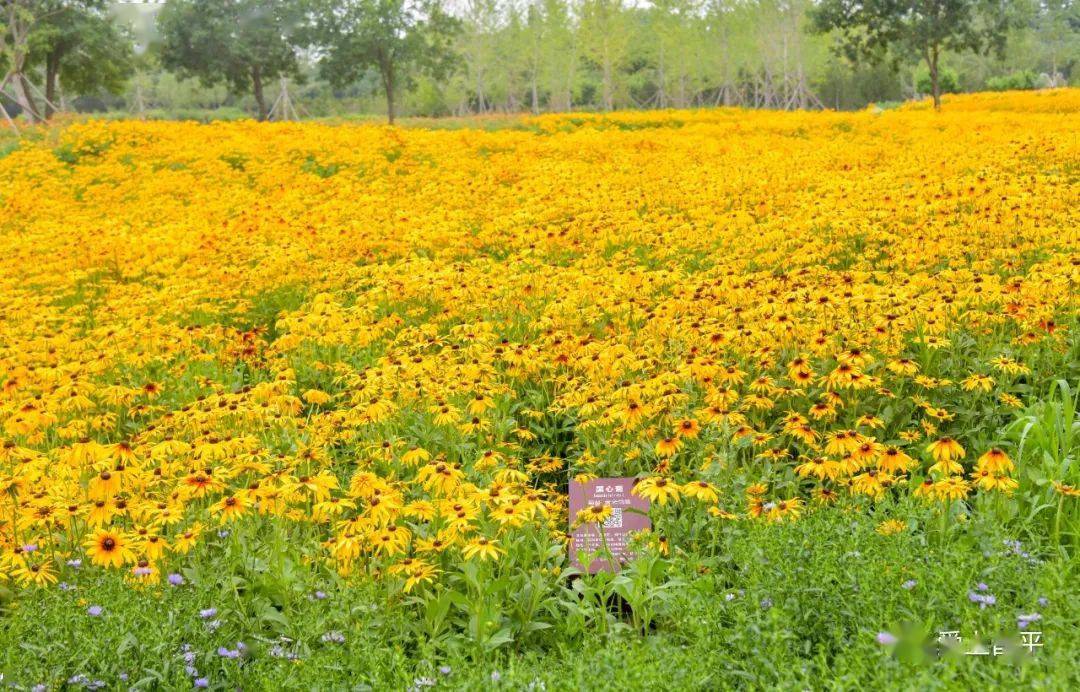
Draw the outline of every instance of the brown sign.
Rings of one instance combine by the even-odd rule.
[[[582,483],[571,480],[569,487],[569,517],[571,528],[571,564],[580,569],[586,569],[579,561],[579,553],[584,552],[587,556],[596,553],[586,571],[591,574],[601,571],[611,571],[616,565],[621,565],[634,557],[628,546],[632,533],[651,528],[651,522],[648,516],[649,503],[647,499],[631,494],[636,478],[598,478]],[[579,512],[590,507],[609,505],[612,513],[600,524],[591,522],[575,523]]]

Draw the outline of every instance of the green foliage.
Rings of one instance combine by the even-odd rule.
[[[423,73],[438,78],[444,76],[452,66],[453,57],[447,46],[458,28],[457,20],[444,12],[440,4],[432,1],[412,2],[408,0],[320,0],[314,4],[315,12],[313,40],[327,49],[320,63],[321,74],[333,85],[341,87],[358,80],[369,69],[378,72],[386,99],[388,121],[394,123],[398,93],[412,86],[417,76]]]
[[[986,85],[987,89],[993,91],[1028,90],[1036,88],[1038,81],[1038,76],[1032,72],[1027,70],[1016,71],[1000,77],[993,77],[987,80]]]
[[[115,94],[121,92],[133,70],[133,53],[130,38],[108,13],[107,3],[100,0],[84,0],[80,2],[56,3],[35,26],[31,39],[30,64],[41,68],[45,75],[45,90],[52,100],[56,99],[57,79],[72,94],[92,94],[103,91]],[[51,112],[51,106],[46,103],[46,112]]]
[[[235,93],[244,93],[250,88],[256,99],[260,120],[269,113],[263,90],[265,84],[282,76],[300,76],[296,52],[299,46],[303,9],[298,0],[271,2],[264,0],[177,0],[167,4],[159,16],[159,28],[162,35],[161,54],[162,65],[186,77],[198,77],[206,87],[225,81]]]
[[[814,30],[832,34],[836,40],[835,49],[853,62],[863,60],[878,62],[890,57],[894,65],[903,57],[913,57],[925,63],[929,73],[929,93],[933,94],[935,106],[939,105],[943,75],[939,75],[941,54],[946,51],[958,52],[990,49],[1003,50],[1008,30],[1017,19],[1005,6],[992,0],[900,0],[824,0],[811,10]]]
[[[1075,557],[1080,546],[1080,512],[1076,502],[1059,489],[1063,486],[1080,488],[1080,392],[1075,392],[1065,379],[1054,382],[1046,398],[1035,402],[1006,431],[1015,444],[1023,480],[1017,513],[1023,520],[1023,530],[1029,534],[1049,535],[1052,547],[1066,549],[1066,554]]]
[[[921,529],[926,510],[908,502],[850,514],[850,521],[838,522],[832,512],[811,513],[798,523],[728,525],[718,534],[715,555],[681,554],[639,561],[617,576],[521,575],[512,579],[494,563],[466,563],[448,588],[401,595],[399,588],[336,575],[291,558],[304,543],[286,545],[280,525],[244,521],[195,550],[181,586],[159,585],[133,591],[117,574],[80,570],[66,587],[29,591],[17,601],[0,586],[0,670],[6,681],[26,688],[42,683],[56,688],[80,674],[114,688],[188,688],[195,677],[206,678],[213,689],[403,689],[426,677],[449,689],[487,689],[496,675],[509,688],[567,689],[898,688],[1075,687],[1080,666],[1080,641],[1074,624],[1080,614],[1074,591],[1076,564],[1048,553],[1037,539],[1016,548],[1015,535],[992,520],[953,524],[945,544],[931,544]],[[938,655],[937,632],[959,629],[969,644],[976,634],[1000,640],[1018,635],[1018,615],[1037,613],[1045,647],[1017,658]],[[890,537],[877,534],[874,523],[884,516],[906,518],[912,529]],[[985,609],[969,598],[982,582],[997,601]],[[894,647],[876,643],[878,632],[894,633],[901,641]],[[100,617],[88,615],[92,604],[104,608]]]
[[[939,70],[938,79],[938,93],[942,94],[949,93],[956,93],[960,90],[959,85],[960,80],[956,71],[949,69],[943,68]],[[934,92],[934,87],[929,70],[922,69],[916,73],[916,88],[920,93],[931,94]]]

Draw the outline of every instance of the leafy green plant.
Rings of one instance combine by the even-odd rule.
[[[1033,402],[1006,432],[1016,444],[1021,476],[1021,500],[1024,504],[1025,529],[1029,532],[1035,531],[1039,522],[1045,522],[1053,546],[1064,546],[1075,545],[1080,534],[1080,523],[1074,499],[1067,496],[1068,488],[1075,488],[1080,481],[1080,419],[1077,415],[1080,392],[1075,392],[1065,379],[1054,381],[1045,399]]]

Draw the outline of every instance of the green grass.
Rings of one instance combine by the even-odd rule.
[[[492,674],[511,689],[567,689],[892,688],[925,689],[1036,686],[1064,689],[1080,684],[1080,611],[1075,588],[1077,565],[1032,543],[1014,548],[1011,535],[989,520],[955,524],[943,542],[920,528],[929,511],[915,503],[892,509],[907,516],[915,529],[890,537],[876,533],[873,513],[855,513],[840,521],[832,511],[813,513],[796,523],[776,525],[730,523],[717,538],[715,555],[675,556],[662,578],[670,585],[646,634],[633,630],[626,616],[607,615],[606,635],[593,627],[579,631],[572,608],[544,617],[549,626],[494,650],[479,650],[457,624],[431,640],[421,635],[419,610],[385,587],[344,582],[293,560],[296,550],[251,552],[251,544],[274,545],[266,526],[242,525],[201,547],[182,585],[133,590],[113,574],[84,568],[68,576],[70,587],[28,591],[0,617],[0,668],[5,680],[27,688],[40,683],[56,689],[80,673],[111,688],[190,688],[193,678],[185,669],[185,646],[199,675],[217,689],[403,689],[422,677],[437,680],[440,688],[473,689],[493,685]],[[1002,656],[930,656],[922,661],[901,660],[875,640],[879,632],[919,631],[932,640],[940,630],[960,630],[966,638],[1017,635],[1017,616],[1036,612],[1043,618],[1030,628],[1043,631],[1044,648],[1015,660]],[[981,581],[997,601],[985,609],[968,598]],[[577,592],[557,581],[551,593],[557,602],[574,602]],[[218,655],[219,646],[236,651],[240,641],[247,647],[237,660]],[[502,593],[497,608],[509,609],[516,594]],[[344,643],[324,641],[330,631],[344,635]],[[104,608],[98,618],[87,614],[92,604]]]

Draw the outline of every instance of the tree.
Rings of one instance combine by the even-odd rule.
[[[542,7],[542,19],[544,42],[541,52],[540,78],[543,89],[547,92],[549,109],[554,110],[571,110],[574,104],[574,92],[578,79],[579,49],[576,40],[569,6],[566,0],[539,0]]]
[[[386,99],[388,121],[393,124],[396,114],[396,102],[399,91],[410,87],[418,74],[428,74],[436,78],[444,76],[456,62],[450,45],[459,29],[458,21],[444,12],[437,0],[323,0],[314,6],[314,40],[325,51],[320,63],[320,72],[333,86],[342,87],[358,80],[371,68],[378,72]]]
[[[88,0],[82,3],[60,3],[37,24],[31,38],[30,64],[44,67],[45,85],[44,118],[50,118],[59,97],[58,88],[61,80],[65,87],[78,94],[88,94],[103,89],[111,93],[120,93],[133,71],[133,42],[109,15],[107,3],[103,0]]]
[[[863,58],[880,62],[891,50],[894,67],[902,52],[919,56],[925,62],[929,72],[935,109],[940,107],[940,59],[944,51],[982,50],[992,48],[1002,51],[1011,19],[1006,4],[998,0],[823,0],[810,12],[815,30],[822,33],[835,32],[838,43],[836,48],[853,62]]]
[[[164,67],[187,77],[197,77],[206,88],[224,81],[235,94],[246,93],[249,87],[256,101],[259,119],[264,120],[268,113],[264,90],[265,84],[287,76],[300,77],[297,55],[302,40],[303,6],[298,0],[170,0],[162,10],[158,19],[162,39],[161,60]]]
[[[31,122],[36,122],[44,119],[35,101],[30,83],[26,73],[31,67],[30,59],[31,41],[35,27],[48,16],[69,4],[60,0],[0,0],[0,66],[4,67],[4,76],[0,80],[0,92],[10,83],[14,88],[16,100],[25,117]]]
[[[496,43],[502,22],[501,9],[498,0],[464,0],[462,9],[463,23],[461,46],[465,69],[468,73],[477,104],[477,112],[484,113],[491,107],[490,81],[500,60]]]
[[[583,0],[580,6],[580,20],[579,27],[580,43],[584,56],[593,62],[600,71],[602,108],[609,111],[614,109],[615,96],[619,86],[620,72],[631,51],[631,24],[621,0]]]

